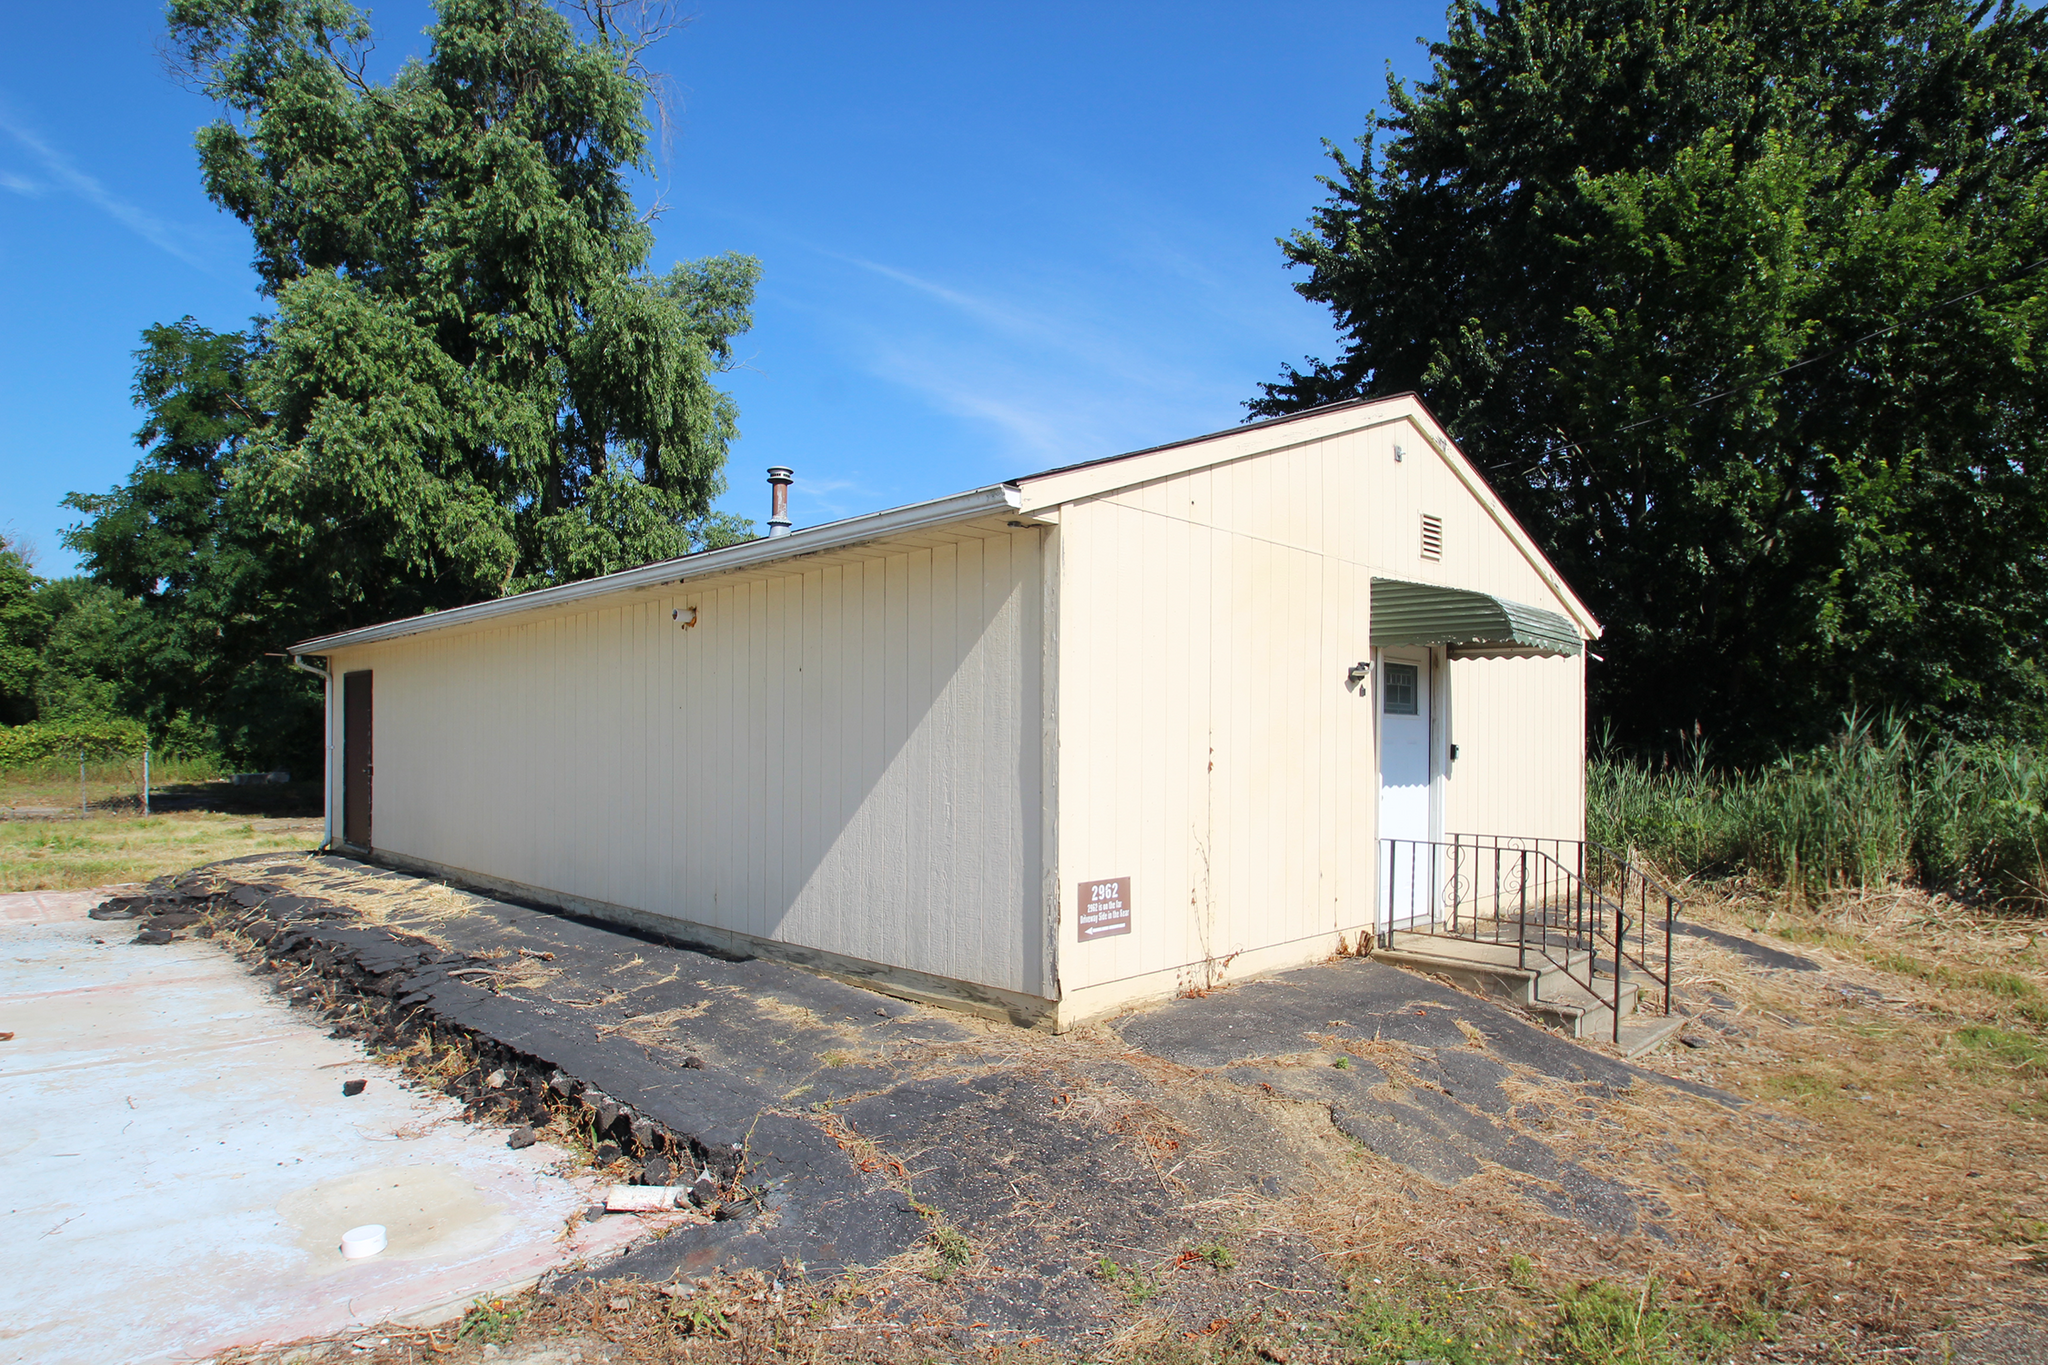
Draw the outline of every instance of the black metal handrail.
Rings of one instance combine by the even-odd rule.
[[[1544,962],[1611,1006],[1614,1041],[1619,1042],[1622,997],[1631,970],[1661,989],[1661,1013],[1671,1013],[1671,930],[1681,906],[1677,896],[1625,854],[1587,841],[1455,834],[1439,840],[1380,840],[1380,902],[1376,937],[1384,948],[1398,931],[1515,947],[1517,969],[1528,971],[1533,960]]]

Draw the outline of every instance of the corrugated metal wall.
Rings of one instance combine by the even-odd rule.
[[[1415,425],[1402,420],[1316,439],[1069,504],[1061,509],[1057,864],[1060,978],[1075,1018],[1165,990],[1317,958],[1372,923],[1377,776],[1372,701],[1346,690],[1346,668],[1369,657],[1369,582],[1375,574],[1478,590],[1561,611],[1564,605]],[[1580,660],[1455,661],[1449,739],[1461,748],[1445,792],[1446,828],[1467,832],[1577,836],[1584,722]],[[1132,876],[1133,933],[1077,943],[1074,898],[1078,882]],[[1422,514],[1442,518],[1442,558],[1423,559]]]
[[[336,668],[376,670],[375,842],[380,850],[573,896],[1034,996],[1049,995],[1041,914],[1042,531],[1034,529],[843,554],[495,628],[397,641],[336,653]],[[681,630],[671,612],[696,606],[697,626]]]

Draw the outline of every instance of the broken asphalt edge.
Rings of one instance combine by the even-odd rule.
[[[509,1145],[531,1145],[533,1128],[566,1111],[594,1150],[609,1141],[635,1175],[669,1183],[668,1172],[646,1170],[649,1162],[666,1161],[680,1184],[708,1172],[717,1190],[703,1205],[715,1221],[739,1222],[780,1201],[772,1191],[748,1187],[747,1130],[734,1122],[757,1115],[772,1099],[743,1080],[702,1076],[714,1102],[694,1109],[670,1096],[640,1095],[629,1069],[618,1064],[565,1068],[558,1059],[592,1050],[540,1016],[544,1010],[465,981],[463,974],[483,972],[488,959],[441,950],[424,938],[377,926],[358,926],[359,912],[324,898],[291,894],[236,865],[275,861],[275,852],[207,865],[104,900],[89,913],[94,920],[134,922],[138,944],[162,944],[185,935],[226,941],[254,975],[275,974],[274,990],[293,1006],[308,1009],[331,1026],[331,1035],[388,1047],[407,1047],[429,1032],[461,1047],[470,1065],[457,1072],[405,1069],[408,1077],[460,1100],[467,1120],[507,1127]],[[493,1292],[516,1292],[546,1282],[543,1274]]]

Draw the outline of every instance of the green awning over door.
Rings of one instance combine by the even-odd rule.
[[[1581,653],[1582,639],[1571,621],[1555,612],[1479,592],[1377,577],[1371,583],[1371,643],[1374,647],[1447,645],[1455,657],[1569,657]]]

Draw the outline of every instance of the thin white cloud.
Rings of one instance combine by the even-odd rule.
[[[791,491],[791,512],[797,527],[813,527],[870,511],[893,501],[861,479],[821,476],[806,473],[806,463],[800,460],[795,470],[795,483]],[[743,479],[739,488],[730,484],[716,505],[718,510],[753,519],[758,525],[765,521],[769,500],[766,486]]]
[[[1067,386],[1057,374],[1032,374],[1006,357],[964,354],[944,341],[901,340],[872,332],[860,352],[861,363],[879,378],[917,393],[939,410],[983,424],[998,433],[1001,448],[987,453],[996,459],[1048,466],[1064,462],[1078,451],[1097,451],[1114,441],[1094,412],[1094,396]]]
[[[1172,370],[1159,362],[1155,346],[1139,327],[1100,325],[1094,291],[1075,286],[1038,289],[1045,307],[1035,309],[1002,299],[968,294],[893,266],[842,253],[820,252],[939,301],[992,331],[1040,347],[1048,353],[1067,356],[1132,385],[1150,386],[1173,382]]]
[[[52,179],[160,249],[196,267],[204,268],[204,263],[177,240],[174,229],[166,223],[109,191],[99,180],[79,169],[60,151],[4,113],[0,113],[0,127],[39,162]]]
[[[0,187],[25,197],[40,197],[44,187],[32,180],[9,172],[0,171]]]
[[[1254,387],[1242,356],[1247,337],[1270,338],[1276,355],[1297,349],[1296,299],[1287,289],[1263,290],[1207,263],[1200,234],[1174,240],[1142,226],[1107,233],[1107,261],[1059,272],[1011,269],[1000,283],[983,276],[967,287],[939,275],[828,246],[775,225],[756,225],[807,254],[887,285],[882,295],[823,278],[769,291],[779,307],[802,313],[839,338],[846,359],[890,386],[912,393],[927,408],[985,431],[985,445],[961,471],[970,480],[1149,446],[1199,428],[1225,429],[1242,419],[1241,401]]]
[[[1080,287],[1036,290],[1048,312],[986,296],[976,297],[900,269],[834,252],[820,253],[940,306],[936,313],[878,316],[872,307],[833,306],[831,290],[775,292],[778,304],[809,314],[842,338],[840,350],[850,362],[891,386],[910,392],[930,409],[981,428],[989,436],[979,453],[968,455],[960,473],[968,483],[1146,446],[1187,432],[1190,419],[1226,428],[1239,416],[1234,408],[1216,408],[1213,360],[1199,341],[1191,346],[1153,338],[1154,347],[1099,324],[1100,310]],[[949,326],[945,314],[967,323]]]
[[[904,270],[860,257],[820,251],[825,254],[898,283],[946,303],[974,318],[1001,330],[1031,336],[1041,336],[1050,330],[1045,320],[1018,308],[975,297],[925,279]]]

